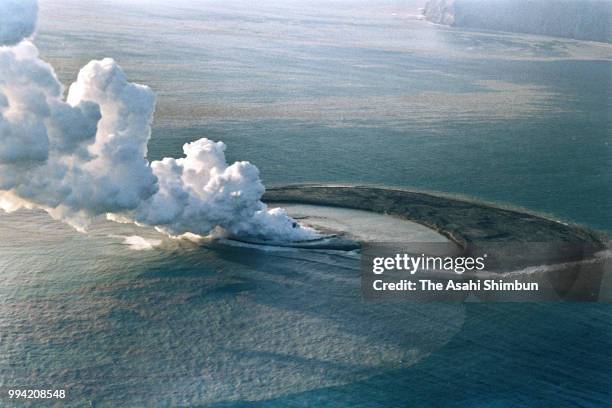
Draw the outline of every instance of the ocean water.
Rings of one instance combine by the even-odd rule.
[[[36,211],[0,215],[0,406],[149,407],[603,407],[612,405],[612,308],[604,304],[418,304],[365,302],[360,296],[359,259],[356,253],[286,249],[261,250],[215,242],[173,241],[145,228],[98,221],[82,235]],[[118,60],[131,80],[150,85],[159,96],[149,158],[180,155],[182,144],[203,136],[225,141],[230,160],[249,160],[258,166],[267,185],[309,181],[366,183],[442,191],[521,206],[605,231],[612,231],[612,195],[610,103],[612,49],[611,45],[519,35],[470,32],[434,26],[417,18],[419,2],[296,2],[112,1],[42,0],[37,45],[67,86],[89,59],[111,56]],[[62,403],[6,400],[8,388],[65,388],[69,397]]]
[[[287,2],[187,1],[94,1],[41,1],[41,27],[37,42],[44,57],[54,65],[62,82],[69,85],[75,78],[79,68],[92,59],[112,56],[123,66],[131,80],[150,85],[158,96],[155,125],[148,155],[153,159],[182,154],[182,144],[204,136],[226,142],[231,160],[248,160],[258,165],[267,184],[312,181],[371,183],[466,194],[480,199],[513,204],[606,231],[612,231],[612,159],[611,132],[612,45],[540,37],[464,31],[439,27],[417,19],[418,1],[344,1]]]

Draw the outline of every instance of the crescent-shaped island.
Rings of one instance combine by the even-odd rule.
[[[601,290],[603,280],[610,268],[608,251],[609,243],[606,234],[581,226],[563,222],[530,212],[442,194],[360,185],[301,184],[268,188],[263,198],[270,205],[277,203],[291,203],[362,210],[379,213],[420,224],[448,238],[463,253],[488,252],[491,256],[486,272],[495,276],[531,279],[538,279],[550,285],[549,292],[542,300],[598,300],[609,296]],[[464,278],[475,277],[466,273]],[[502,300],[525,300],[510,298]]]

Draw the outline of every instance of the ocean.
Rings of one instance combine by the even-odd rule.
[[[229,161],[248,160],[258,166],[266,186],[306,182],[361,183],[443,192],[527,209],[606,232],[612,231],[611,113],[612,45],[515,34],[468,31],[437,26],[419,19],[419,1],[318,1],[314,2],[130,1],[42,0],[36,44],[67,87],[88,60],[113,56],[132,81],[149,85],[157,93],[157,108],[148,158],[179,157],[184,143],[203,137],[225,141]],[[358,255],[351,253],[289,249],[261,250],[212,242],[202,244],[167,239],[153,230],[98,221],[83,235],[35,210],[0,215],[0,390],[11,388],[66,389],[66,406],[124,407],[602,407],[612,405],[612,308],[605,304],[538,303],[504,304],[420,304],[369,302],[361,299]],[[2,400],[2,406],[27,406],[28,402]]]

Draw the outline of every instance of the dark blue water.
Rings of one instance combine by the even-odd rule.
[[[359,260],[355,255],[295,250],[268,251],[175,241],[145,229],[99,221],[85,236],[37,212],[0,215],[0,390],[14,387],[65,388],[69,396],[66,406],[125,407],[606,407],[612,404],[612,307],[602,304],[394,304],[365,302],[359,292]],[[609,45],[505,34],[475,33],[432,26],[416,18],[418,2],[383,2],[250,4],[220,2],[163,4],[104,1],[41,1],[41,25],[36,43],[66,85],[89,59],[115,56],[132,80],[148,84],[158,93],[158,105],[148,157],[179,156],[182,144],[204,136],[225,141],[230,160],[250,160],[258,166],[267,184],[313,181],[367,183],[451,192],[519,206],[612,232],[612,183],[610,139],[611,49]],[[147,251],[123,243],[131,234],[163,242]],[[28,406],[28,402],[0,401],[1,406]]]
[[[460,332],[441,350],[407,370],[394,370],[379,376],[340,387],[332,387],[323,391],[313,391],[267,401],[237,404],[233,403],[222,403],[211,406],[218,407],[482,407],[606,407],[612,402],[611,358],[609,350],[610,342],[610,310],[599,305],[518,305],[472,305],[466,308],[466,320]]]
[[[129,407],[205,406],[209,407],[606,407],[612,399],[612,357],[610,351],[612,308],[603,304],[428,304],[369,302],[360,297],[359,258],[341,253],[292,250],[267,251],[167,240],[151,251],[133,251],[117,238],[131,234],[160,237],[142,229],[105,222],[94,225],[88,235],[78,234],[38,212],[0,216],[0,232],[11,240],[0,240],[0,334],[0,388],[62,387],[69,394],[64,406]],[[27,402],[14,403],[3,398],[3,406],[28,406]],[[30,406],[53,406],[39,401]]]

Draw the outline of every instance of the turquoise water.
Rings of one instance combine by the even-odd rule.
[[[67,406],[124,407],[198,406],[203,407],[603,407],[612,404],[612,308],[602,304],[398,304],[364,302],[360,297],[358,256],[330,251],[278,250],[262,251],[210,242],[202,244],[169,240],[147,229],[98,221],[85,236],[35,211],[0,215],[0,406],[28,406],[28,402],[13,403],[5,398],[7,388],[66,388]],[[267,184],[309,181],[360,182],[444,191],[513,204],[612,232],[611,204],[610,93],[612,48],[608,45],[504,34],[472,33],[433,26],[415,18],[417,2],[331,2],[321,5],[175,2],[172,6],[133,2],[41,1],[41,27],[36,43],[66,85],[89,59],[115,56],[132,80],[151,85],[159,97],[149,157],[177,156],[183,143],[204,136],[227,142],[229,159],[255,162]],[[124,243],[133,234],[158,244],[148,250]]]
[[[489,407],[608,406],[612,397],[612,358],[610,351],[612,308],[602,304],[427,304],[368,302],[361,299],[358,257],[338,252],[291,250],[270,251],[168,240],[146,229],[104,222],[95,224],[88,235],[79,234],[39,213],[24,212],[0,217],[0,231],[4,239],[0,240],[0,388],[5,396],[8,388],[38,388],[65,389],[69,398],[62,404],[2,400],[2,406],[141,407]],[[135,250],[120,239],[135,234],[164,241],[153,250]]]
[[[178,3],[173,7],[149,5],[143,13],[139,5],[100,1],[85,6],[73,0],[54,7],[53,2],[42,2],[42,25],[38,41],[43,56],[53,63],[63,83],[70,84],[79,68],[91,59],[113,56],[122,64],[131,80],[149,84],[159,95],[150,158],[181,155],[181,144],[205,136],[226,141],[230,160],[250,160],[260,168],[264,181],[270,184],[307,181],[363,182],[467,194],[478,198],[517,205],[612,232],[612,160],[611,131],[612,45],[506,34],[474,33],[441,28],[416,19],[416,2],[325,2],[305,7],[291,2],[245,6],[235,2]]]

